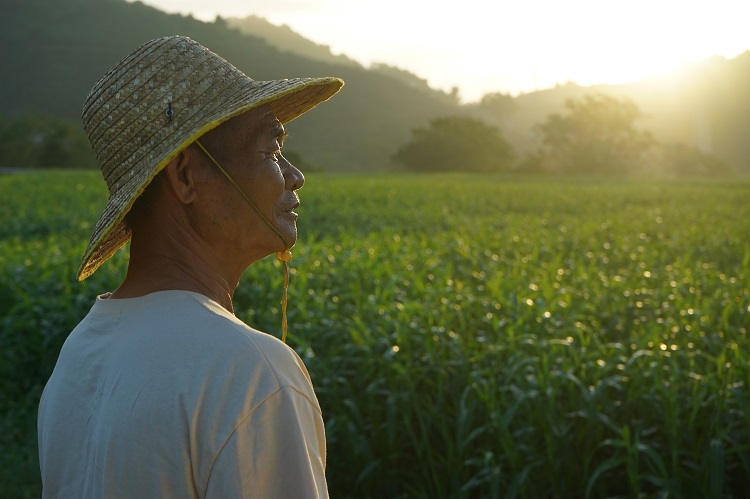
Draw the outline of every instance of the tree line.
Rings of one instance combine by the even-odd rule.
[[[47,116],[33,115],[22,117],[11,117],[0,114],[0,168],[91,168],[96,166],[96,160],[81,127],[72,122]]]
[[[410,140],[398,148],[392,159],[408,170],[422,172],[451,171],[498,172],[517,172],[551,174],[626,175],[635,174],[673,176],[720,176],[732,173],[729,166],[714,156],[680,143],[669,144],[657,142],[651,133],[639,127],[645,115],[631,99],[615,97],[603,94],[590,94],[578,99],[567,99],[564,113],[552,113],[541,123],[531,129],[537,149],[520,157],[497,128],[476,118],[461,116],[442,117],[431,120],[427,126],[412,129]],[[489,93],[479,104],[495,113],[509,112],[513,104],[512,97]]]
[[[519,155],[498,129],[477,118],[461,115],[434,118],[425,126],[412,128],[409,142],[400,145],[391,158],[409,172],[513,172],[544,174],[708,176],[723,176],[731,173],[729,166],[715,157],[683,144],[666,144],[656,141],[650,133],[639,126],[645,115],[630,99],[592,93],[579,99],[567,99],[564,113],[553,113],[532,129],[537,146],[533,152]],[[97,165],[81,127],[69,121],[36,115],[17,118],[0,115],[0,167],[9,168],[91,168]],[[513,102],[490,93],[480,104],[491,108],[496,112]],[[301,167],[305,167],[305,156],[296,151],[289,152]]]

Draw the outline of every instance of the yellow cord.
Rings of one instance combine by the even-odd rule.
[[[286,344],[287,330],[288,326],[286,314],[287,312],[289,275],[288,268],[288,263],[292,257],[292,252],[288,249],[289,245],[283,236],[279,231],[257,207],[244,192],[228,173],[221,166],[198,140],[194,141],[198,146],[229,181],[272,231],[280,238],[284,245],[285,250],[281,252],[276,252],[276,258],[282,262],[284,278],[284,284],[281,304],[282,312],[282,341]]]
[[[281,304],[282,318],[282,341],[286,344],[287,330],[287,312],[288,294],[289,274],[288,269],[288,265],[287,261],[282,261],[284,280],[284,284]]]

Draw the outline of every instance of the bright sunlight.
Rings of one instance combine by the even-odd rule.
[[[745,20],[750,18],[750,3],[733,0],[629,0],[598,1],[594,0],[530,0],[522,2],[509,2],[494,0],[464,0],[459,3],[437,3],[432,0],[281,0],[274,2],[240,3],[230,0],[144,0],[148,4],[169,12],[179,12],[212,22],[218,14],[223,17],[261,16],[278,25],[284,24],[316,43],[330,46],[333,53],[342,53],[366,65],[377,62],[393,65],[412,72],[425,79],[434,87],[448,90],[457,86],[464,101],[476,100],[488,92],[520,93],[547,88],[570,81],[585,85],[628,82],[671,71],[686,63],[699,61],[711,56],[735,57],[750,48],[750,31],[746,29]]]

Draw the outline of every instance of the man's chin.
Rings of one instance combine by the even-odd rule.
[[[292,223],[293,224],[284,224],[279,227],[281,235],[283,236],[284,240],[287,244],[287,247],[279,250],[280,251],[291,248],[296,243],[298,234],[296,224]]]

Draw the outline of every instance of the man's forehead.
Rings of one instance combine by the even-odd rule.
[[[259,107],[253,108],[221,124],[213,132],[221,135],[226,138],[233,137],[244,140],[251,137],[262,140],[269,138],[273,138],[285,134],[284,127],[275,116],[269,105],[264,105]]]
[[[244,128],[249,131],[257,133],[278,135],[284,133],[284,128],[274,114],[269,105],[265,105],[260,107],[252,109],[242,115]]]

